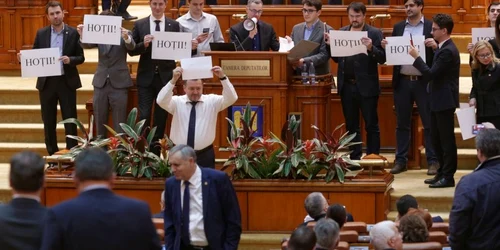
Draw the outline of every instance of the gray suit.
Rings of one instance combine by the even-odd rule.
[[[329,62],[330,56],[327,51],[326,44],[324,38],[324,24],[320,19],[316,24],[308,40],[319,43],[321,45],[317,48],[310,54],[303,59],[308,63],[313,62],[315,69],[315,75],[322,75],[330,73],[330,66]],[[293,27],[291,37],[296,46],[300,41],[304,40],[304,35],[306,27],[306,23],[305,22],[297,24]],[[333,28],[327,25],[327,32]]]
[[[92,83],[94,87],[93,104],[95,122],[98,136],[106,136],[107,131],[103,124],[108,124],[108,116],[109,108],[111,105],[113,124],[113,128],[117,131],[122,131],[118,123],[125,122],[127,113],[128,88],[133,85],[130,75],[127,63],[127,52],[135,49],[135,42],[130,32],[129,34],[131,42],[127,44],[121,38],[121,45],[86,44],[82,44],[82,48],[98,48],[99,59],[97,68]]]

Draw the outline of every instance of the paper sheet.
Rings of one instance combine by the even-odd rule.
[[[292,41],[289,43],[287,39],[282,37],[279,37],[279,44],[280,42],[279,52],[287,52],[293,48],[294,46],[294,42]]]
[[[204,57],[186,58],[180,60],[182,69],[183,69],[182,78],[184,80],[197,79],[201,79],[212,78],[213,74],[211,70],[212,68],[212,56],[206,56]]]
[[[468,107],[466,108],[461,108],[460,110],[456,111],[456,113],[460,128],[463,140],[467,140],[476,136],[472,133],[472,126],[476,124],[475,107]]]
[[[60,76],[62,73],[61,68],[60,53],[59,48],[46,48],[42,49],[22,50],[21,53],[21,74],[23,78],[30,77]]]

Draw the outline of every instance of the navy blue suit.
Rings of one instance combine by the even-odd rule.
[[[83,192],[77,197],[55,206],[49,210],[42,243],[42,250],[76,249],[83,250],[92,250],[96,249],[117,250],[127,249],[132,250],[158,250],[162,248],[155,228],[152,221],[149,207],[146,203],[116,195],[110,189],[100,188]]]
[[[205,234],[211,250],[237,250],[242,229],[241,226],[241,215],[238,200],[232,184],[226,173],[217,170],[206,168],[201,168],[202,174],[202,183],[203,217]],[[176,250],[180,249],[181,243],[181,216],[182,214],[180,196],[181,188],[181,181],[174,178],[176,177],[171,177],[166,181],[165,192],[165,218],[164,222],[165,230],[165,238],[166,250]]]

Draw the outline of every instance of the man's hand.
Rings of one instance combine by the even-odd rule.
[[[21,52],[17,53],[17,58],[20,63],[21,61]]]
[[[199,35],[195,38],[198,43],[203,43],[208,37],[209,33],[203,33]]]
[[[385,48],[388,43],[386,39],[382,39],[381,43],[381,47],[385,49]]]
[[[362,44],[366,46],[368,51],[371,51],[373,46],[372,43],[372,39],[371,39],[367,37],[365,37],[361,38],[361,40]]]
[[[122,27],[121,26],[121,31],[122,39],[124,40],[128,40],[129,38],[129,31],[126,29]]]
[[[148,48],[151,42],[154,38],[154,36],[150,34],[148,36],[147,34],[144,38],[144,47],[147,48]]]
[[[255,29],[249,32],[249,36],[252,40],[254,37],[258,32],[257,28],[257,26]]]
[[[424,42],[425,46],[428,47],[432,47],[434,50],[437,49],[438,46],[436,42],[433,38],[427,38]]]
[[[184,70],[180,67],[176,67],[173,71],[172,84],[174,84],[175,85],[181,76],[183,71]]]
[[[198,42],[196,39],[193,39],[191,40],[192,44],[192,50],[196,50],[199,43]]]
[[[80,37],[80,39],[81,39],[83,31],[84,25],[83,24],[79,24],[77,27],[77,31]]]
[[[409,53],[412,57],[416,59],[418,56],[419,58],[419,53],[417,49],[414,46],[410,45],[410,48]]]
[[[221,67],[219,66],[215,66],[212,68],[212,72],[215,73],[213,74],[220,78],[224,77],[225,75]]]
[[[476,98],[471,98],[469,101],[469,107],[476,107]]]
[[[468,43],[467,48],[468,52],[471,54],[472,54],[474,46],[474,44],[472,43]]]
[[[292,38],[287,35],[286,37],[285,35],[285,38],[289,44],[293,42]]]
[[[67,56],[61,56],[59,59],[59,61],[61,61],[65,64],[69,64],[70,62],[70,58]]]
[[[324,33],[324,39],[326,44],[329,45],[330,45],[330,37],[329,33]]]

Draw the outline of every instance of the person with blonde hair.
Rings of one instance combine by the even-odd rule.
[[[473,85],[470,94],[469,106],[476,107],[477,123],[490,122],[497,128],[500,126],[500,84],[497,83],[500,79],[500,59],[497,58],[494,50],[490,43],[485,41],[479,41],[474,46],[472,54],[473,59],[472,66],[472,77]]]

